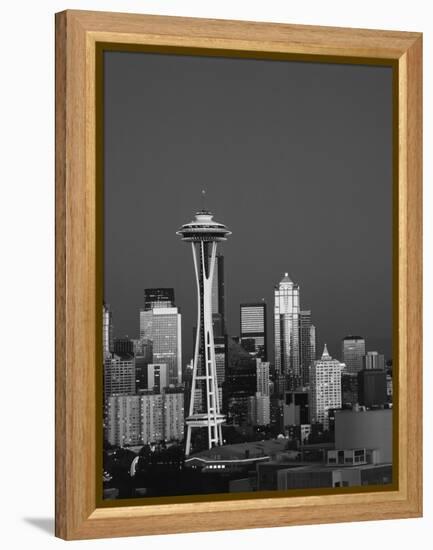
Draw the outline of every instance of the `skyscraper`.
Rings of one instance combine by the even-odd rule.
[[[257,360],[252,357],[240,344],[233,339],[228,339],[228,363],[226,380],[225,380],[223,393],[224,401],[224,410],[227,415],[227,419],[228,423],[237,424],[242,424],[248,417],[249,398],[257,393]]]
[[[132,340],[126,336],[122,338],[115,338],[113,343],[114,349],[114,353],[121,356],[128,355],[134,355],[134,344]]]
[[[215,356],[216,366],[217,380],[218,386],[221,387],[225,380],[227,368],[227,335],[223,335],[225,336],[214,337]]]
[[[289,391],[285,393],[284,422],[285,426],[295,425],[297,426],[309,424],[310,420],[309,415],[309,406],[308,393],[305,391],[297,391],[293,392]]]
[[[370,351],[363,357],[363,367],[368,370],[374,369],[377,370],[379,369],[384,370],[385,368],[385,360],[384,355],[380,354],[376,351]]]
[[[266,318],[266,302],[259,302],[257,303],[245,303],[240,305],[240,339],[242,344],[247,340],[253,340],[253,353],[265,361],[267,360],[267,341]]]
[[[138,340],[138,344],[135,347],[135,365],[136,387],[136,391],[140,392],[148,389],[148,365],[152,363],[153,353],[153,349],[152,340],[144,338]]]
[[[148,389],[160,392],[168,386],[168,381],[167,364],[154,364],[152,363],[147,366],[148,370]]]
[[[359,402],[358,395],[358,375],[355,373],[345,372],[345,368],[342,373],[341,383],[342,387],[342,407],[347,408],[353,407]]]
[[[174,288],[149,288],[144,290],[144,310],[150,310],[154,308],[169,307],[173,307],[175,302],[174,295]]]
[[[300,376],[300,370],[299,322],[300,312],[300,303],[299,286],[293,282],[286,272],[284,277],[275,288],[274,295],[274,321],[275,353],[275,370],[279,374]]]
[[[152,309],[140,311],[140,338],[146,338],[152,340],[152,361],[155,363],[166,363],[168,371],[169,384],[180,384],[182,380],[182,359],[181,336],[181,315],[177,307],[171,306],[167,308],[165,300],[163,307],[153,307]],[[157,306],[159,302],[152,302],[153,306]]]
[[[312,323],[311,314],[310,310],[300,311],[299,333],[300,345],[300,365],[302,382],[305,387],[309,382],[309,369],[312,363],[316,358],[316,331],[315,327]]]
[[[358,388],[359,404],[369,408],[380,407],[388,403],[386,371],[383,369],[362,369],[358,374]]]
[[[207,428],[208,434],[208,447],[223,445],[221,425],[225,418],[220,412],[219,394],[218,390],[212,315],[212,290],[216,259],[217,242],[226,240],[231,233],[224,224],[214,222],[212,213],[204,209],[196,213],[195,220],[188,224],[183,225],[177,233],[185,242],[191,242],[198,294],[198,315],[191,390],[191,394],[189,414],[186,420],[187,428],[186,455],[190,454],[191,436],[192,428]],[[206,411],[202,413],[194,413],[194,399],[197,382],[203,381],[202,385],[206,398]],[[199,354],[201,358],[201,368],[199,373]]]
[[[135,360],[132,355],[120,356],[114,354],[111,356],[107,356],[104,361],[104,396],[107,397],[110,395],[123,395],[134,394],[136,389],[135,368]]]
[[[268,426],[270,423],[270,399],[269,395],[263,395],[258,392],[255,395],[248,398],[248,421],[251,425],[256,426]]]
[[[104,359],[109,356],[113,351],[113,330],[112,313],[109,305],[104,303],[103,306],[103,323],[102,321],[103,329],[103,355]]]
[[[224,274],[224,256],[221,254],[217,254],[212,285],[212,319],[213,323],[214,337],[220,337],[225,335],[225,297]]]
[[[363,358],[365,355],[365,339],[361,336],[348,335],[342,341],[342,361],[346,366],[346,372],[356,373],[363,369]]]
[[[329,422],[328,411],[334,409],[340,409],[342,405],[341,400],[341,374],[344,364],[340,363],[337,359],[333,359],[329,354],[325,343],[322,357],[318,360],[314,361],[310,371],[310,385],[309,389],[310,397],[310,413],[311,423],[321,423],[326,431],[329,427]]]
[[[257,387],[256,391],[263,395],[270,396],[270,390],[269,386],[270,382],[270,363],[262,361],[260,358],[256,358],[256,369],[257,383]]]
[[[270,366],[269,362],[264,362],[259,358],[255,358],[256,368],[256,391],[255,395],[248,398],[248,419],[251,424],[255,426],[264,426],[270,424],[270,389],[269,385],[270,379]]]

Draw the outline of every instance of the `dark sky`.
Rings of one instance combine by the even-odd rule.
[[[286,271],[300,285],[301,307],[312,310],[320,351],[325,341],[332,355],[339,357],[340,339],[348,334],[365,335],[368,350],[379,350],[391,357],[392,325],[392,69],[384,67],[193,57],[121,52],[105,53],[105,300],[112,306],[115,336],[139,336],[139,309],[143,304],[144,287],[173,287],[183,316],[183,364],[189,361],[192,353],[192,330],[197,312],[191,248],[174,234],[181,224],[189,222],[202,205],[200,189],[207,189],[207,207],[213,211],[216,219],[228,225],[233,234],[220,250],[224,253],[228,328],[231,335],[239,335],[239,303],[265,298],[268,305],[268,346],[273,349],[272,315],[273,288]]]

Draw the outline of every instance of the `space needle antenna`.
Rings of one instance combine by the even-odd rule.
[[[204,189],[203,188],[201,192],[202,198],[202,209],[205,210],[206,210],[206,190]]]

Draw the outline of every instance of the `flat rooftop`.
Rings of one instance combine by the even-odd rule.
[[[287,443],[287,439],[274,439],[261,441],[248,442],[229,445],[225,445],[206,450],[190,455],[189,459],[197,458],[209,461],[240,460],[247,458],[251,459],[255,459],[267,457],[271,458],[284,452],[295,457],[298,451],[286,450]]]
[[[331,471],[343,469],[345,470],[358,469],[366,470],[373,469],[380,467],[392,466],[392,463],[368,464],[325,464],[316,462],[312,463],[285,461],[267,461],[262,467],[272,469],[286,469],[295,470],[296,472],[305,471]]]

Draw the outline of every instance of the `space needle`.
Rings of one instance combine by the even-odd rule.
[[[231,233],[226,226],[213,220],[213,214],[204,207],[195,214],[195,219],[184,225],[177,231],[177,235],[181,236],[182,240],[191,243],[196,279],[198,297],[197,326],[193,365],[190,406],[188,415],[186,419],[187,433],[185,455],[189,456],[191,447],[191,433],[193,428],[207,428],[208,434],[208,449],[223,444],[221,424],[225,421],[225,417],[220,411],[212,319],[212,285],[216,260],[217,243],[226,240]],[[202,412],[194,411],[194,404],[197,385],[198,381],[205,394],[203,401]],[[199,356],[201,360],[201,367],[199,370]],[[203,198],[206,191],[202,191]]]

